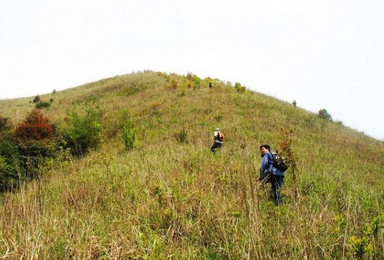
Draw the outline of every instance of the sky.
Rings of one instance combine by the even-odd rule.
[[[380,115],[383,110],[384,86],[384,0],[236,0],[196,0],[192,1],[170,0],[33,0],[0,0],[0,99],[35,96],[62,90],[105,78],[147,70],[181,74],[193,73],[202,78],[210,77],[232,82],[238,82],[250,89],[291,103],[296,100],[297,106],[315,113],[325,108],[334,120],[377,139],[384,140],[384,122]]]

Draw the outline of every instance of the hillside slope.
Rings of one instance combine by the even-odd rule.
[[[384,258],[383,210],[384,202],[384,144],[335,122],[325,120],[309,112],[273,98],[215,79],[201,79],[192,75],[185,76],[152,72],[140,72],[106,79],[67,90],[41,96],[42,100],[54,99],[52,104],[42,112],[60,127],[68,114],[92,106],[102,112],[103,140],[100,146],[81,158],[70,161],[59,161],[45,169],[40,179],[27,183],[17,192],[0,194],[0,255],[11,258],[68,259],[105,259],[297,259]],[[295,171],[288,169],[282,191],[285,202],[277,208],[270,198],[270,186],[257,183],[260,161],[259,146],[266,143],[271,145],[273,152],[289,142],[297,165]],[[1,114],[16,123],[21,122],[33,107],[32,98],[0,101]],[[138,142],[132,150],[125,149],[122,134],[127,118],[137,131]],[[209,151],[215,127],[222,128],[226,136],[224,147],[215,156]],[[212,90],[208,86],[208,82],[215,82]]]

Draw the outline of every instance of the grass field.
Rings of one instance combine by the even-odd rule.
[[[316,115],[293,105],[218,79],[200,79],[194,75],[180,75],[146,71],[105,79],[63,91],[42,95],[41,100],[54,100],[43,112],[56,126],[64,125],[69,113],[82,113],[87,106],[100,111],[103,131],[100,145],[83,156],[66,160],[47,160],[38,178],[22,184],[17,191],[0,194],[0,258],[9,259],[384,259],[384,143],[348,128],[341,123],[323,119]],[[261,159],[258,146],[269,143],[273,150],[290,151],[289,157],[296,165],[288,169],[282,190],[283,204],[277,208],[270,197],[270,187],[257,182]],[[17,126],[34,106],[33,97],[0,101],[1,115],[8,118]],[[215,156],[209,151],[215,127],[221,127],[227,137],[223,146]],[[128,125],[136,130],[136,139],[130,150],[125,148],[123,130]],[[214,83],[212,90],[207,86],[210,81]]]

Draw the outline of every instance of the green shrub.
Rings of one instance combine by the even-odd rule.
[[[6,118],[0,115],[0,135],[7,130],[11,129],[10,128],[9,118]]]
[[[53,139],[54,132],[54,128],[47,117],[44,116],[40,109],[36,108],[29,113],[24,121],[15,128],[15,136],[17,141],[18,157],[18,173],[22,181],[34,178],[40,173],[40,169],[46,157],[52,156],[49,150],[50,143]]]
[[[193,82],[194,82],[196,86],[200,86],[201,80],[201,78],[196,75],[194,75],[193,78]]]
[[[201,84],[201,78],[196,75],[192,74],[193,73],[188,73],[186,77],[187,81],[188,81],[187,86],[190,87],[199,88]]]
[[[34,103],[36,103],[40,101],[40,96],[38,95],[34,97],[33,102]]]
[[[19,175],[23,180],[25,177],[25,175],[20,164],[19,157],[19,152],[17,143],[16,139],[9,135],[5,135],[0,138],[0,192],[8,191],[18,187],[19,181]]]
[[[49,148],[54,134],[54,127],[39,109],[35,108],[29,113],[24,121],[17,126],[13,133],[10,128],[8,131],[4,131],[0,138],[0,155],[1,159],[0,166],[1,170],[0,177],[0,191],[12,190],[18,187],[21,182],[34,178],[40,173],[40,168],[44,162],[45,158],[53,156],[52,149]],[[56,150],[58,148],[54,146]]]
[[[40,109],[35,108],[29,113],[24,121],[18,125],[14,131],[12,132],[9,126],[10,124],[4,126],[0,139],[0,191],[3,192],[8,190],[12,190],[18,187],[21,182],[35,177],[40,173],[40,169],[44,162],[45,158],[54,156],[54,150],[59,148],[55,144],[54,146],[50,145],[54,134],[54,128],[47,117],[44,116]],[[9,123],[2,119],[3,122]]]
[[[131,125],[130,123],[126,125],[123,130],[123,135],[124,145],[127,150],[130,150],[134,148],[137,140],[137,132],[138,132],[137,128],[132,127],[132,123]]]
[[[82,156],[86,153],[92,148],[95,148],[101,143],[102,135],[101,112],[97,111],[92,108],[86,109],[86,113],[83,117],[76,113],[69,114],[69,126],[64,130],[62,134],[67,143],[67,147],[71,149],[71,153],[76,156]]]
[[[236,90],[236,91],[241,93],[245,92],[246,88],[247,87],[243,86],[238,82],[236,82],[234,87]]]
[[[318,116],[323,119],[330,120],[332,120],[332,116],[330,115],[326,109],[320,109],[318,113]]]
[[[137,140],[138,129],[134,127],[134,120],[131,116],[131,115],[130,111],[125,109],[121,113],[119,123],[120,121],[120,125],[117,125],[120,129],[123,128],[122,136],[125,148],[129,150],[133,149],[137,144],[138,138]]]
[[[363,259],[366,256],[370,256],[369,258],[372,256],[373,252],[373,246],[371,242],[369,240],[367,236],[360,237],[352,235],[348,240],[348,246],[350,255],[359,259]]]
[[[36,103],[35,107],[40,109],[43,108],[48,108],[51,104],[53,102],[39,101],[40,102]]]
[[[377,242],[379,242],[379,246],[383,246],[380,243],[379,232],[378,232],[381,226],[384,219],[384,214],[373,218],[369,223],[365,225],[365,228],[361,235],[353,235],[349,237],[348,242],[348,247],[350,256],[360,259],[373,259],[375,251],[375,237],[377,238]]]

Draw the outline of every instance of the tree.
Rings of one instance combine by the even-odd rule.
[[[330,115],[326,109],[320,109],[318,113],[319,117],[327,120],[332,120],[332,116]]]

